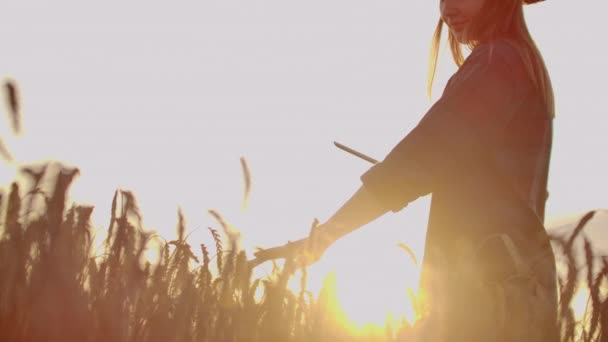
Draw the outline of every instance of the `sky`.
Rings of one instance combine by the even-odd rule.
[[[144,224],[168,239],[174,237],[178,206],[184,210],[193,244],[213,244],[207,226],[219,227],[206,212],[214,208],[242,232],[243,244],[250,254],[255,246],[271,246],[306,236],[314,217],[325,221],[360,185],[359,178],[371,165],[333,147],[336,140],[380,160],[414,127],[433,103],[426,97],[426,69],[431,37],[439,15],[437,1],[381,1],[341,0],[294,2],[271,0],[245,1],[107,1],[95,3],[67,0],[49,2],[23,0],[0,4],[0,76],[16,79],[22,92],[24,133],[14,138],[6,122],[0,125],[0,133],[17,161],[0,164],[1,184],[8,185],[19,165],[53,158],[79,167],[81,175],[72,188],[73,201],[95,205],[94,221],[101,231],[107,227],[112,196],[116,188],[135,191],[144,215]],[[526,8],[527,23],[544,57],[552,79],[556,100],[556,115],[549,180],[548,221],[606,205],[608,201],[604,178],[608,173],[608,155],[605,151],[608,111],[602,104],[608,72],[603,19],[608,7],[603,0],[566,1],[549,0]],[[405,253],[394,245],[403,241],[421,258],[430,197],[423,197],[396,214],[390,214],[338,242],[312,270],[312,287],[320,285],[321,275],[335,269],[338,288],[351,313],[365,319],[363,307],[398,310],[405,298],[394,296],[406,286],[415,286],[417,270]],[[443,43],[433,101],[456,69]],[[251,170],[252,188],[248,207],[243,209],[243,180],[239,158],[245,157]]]

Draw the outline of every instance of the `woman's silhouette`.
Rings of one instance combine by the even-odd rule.
[[[543,225],[554,111],[553,92],[543,59],[528,30],[523,16],[523,5],[536,0],[440,0],[440,19],[433,38],[429,67],[428,94],[433,82],[443,24],[449,28],[449,42],[453,58],[460,69],[449,79],[442,95],[417,125],[384,159],[361,176],[362,185],[331,218],[312,230],[309,237],[282,246],[259,251],[256,255],[258,262],[272,258],[293,257],[303,266],[316,261],[333,242],[390,211],[397,212],[418,197],[433,193],[420,284],[426,299],[424,315],[420,322],[418,340],[439,341],[475,341],[482,340],[557,341],[556,322],[557,301],[554,257]],[[472,51],[465,60],[461,51],[462,44]]]

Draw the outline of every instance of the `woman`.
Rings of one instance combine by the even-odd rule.
[[[257,262],[271,258],[294,257],[303,266],[316,261],[333,242],[390,211],[397,212],[418,197],[432,193],[432,198],[421,281],[426,305],[418,340],[476,341],[481,340],[554,341],[558,335],[555,328],[557,306],[554,259],[543,224],[554,112],[553,94],[549,77],[541,55],[530,35],[523,16],[523,5],[537,0],[440,0],[440,18],[433,40],[430,60],[428,90],[432,87],[443,24],[447,24],[452,55],[459,69],[449,80],[440,99],[433,105],[420,122],[384,159],[361,176],[362,186],[329,220],[313,229],[309,237],[286,245],[256,252]],[[460,50],[464,44],[472,51],[465,61]]]

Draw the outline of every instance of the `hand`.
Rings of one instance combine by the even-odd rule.
[[[328,247],[334,242],[327,230],[327,224],[322,225],[313,225],[309,237],[293,241],[281,246],[260,250],[254,253],[256,258],[251,261],[254,267],[264,262],[269,260],[282,258],[287,259],[294,259],[295,265],[299,268],[305,267],[318,261],[322,256]]]

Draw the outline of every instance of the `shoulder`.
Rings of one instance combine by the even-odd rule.
[[[521,48],[514,42],[510,40],[502,38],[491,40],[492,41],[485,42],[474,48],[473,50],[465,62],[465,64],[475,64],[481,66],[491,67],[492,66],[523,70],[522,53]]]
[[[522,82],[527,82],[527,78],[524,64],[521,56],[521,52],[515,44],[505,39],[496,39],[476,46],[446,85],[446,89],[458,87],[465,83],[478,83],[479,80],[488,80],[494,83],[499,82],[509,84],[513,86],[518,85],[523,85]]]

